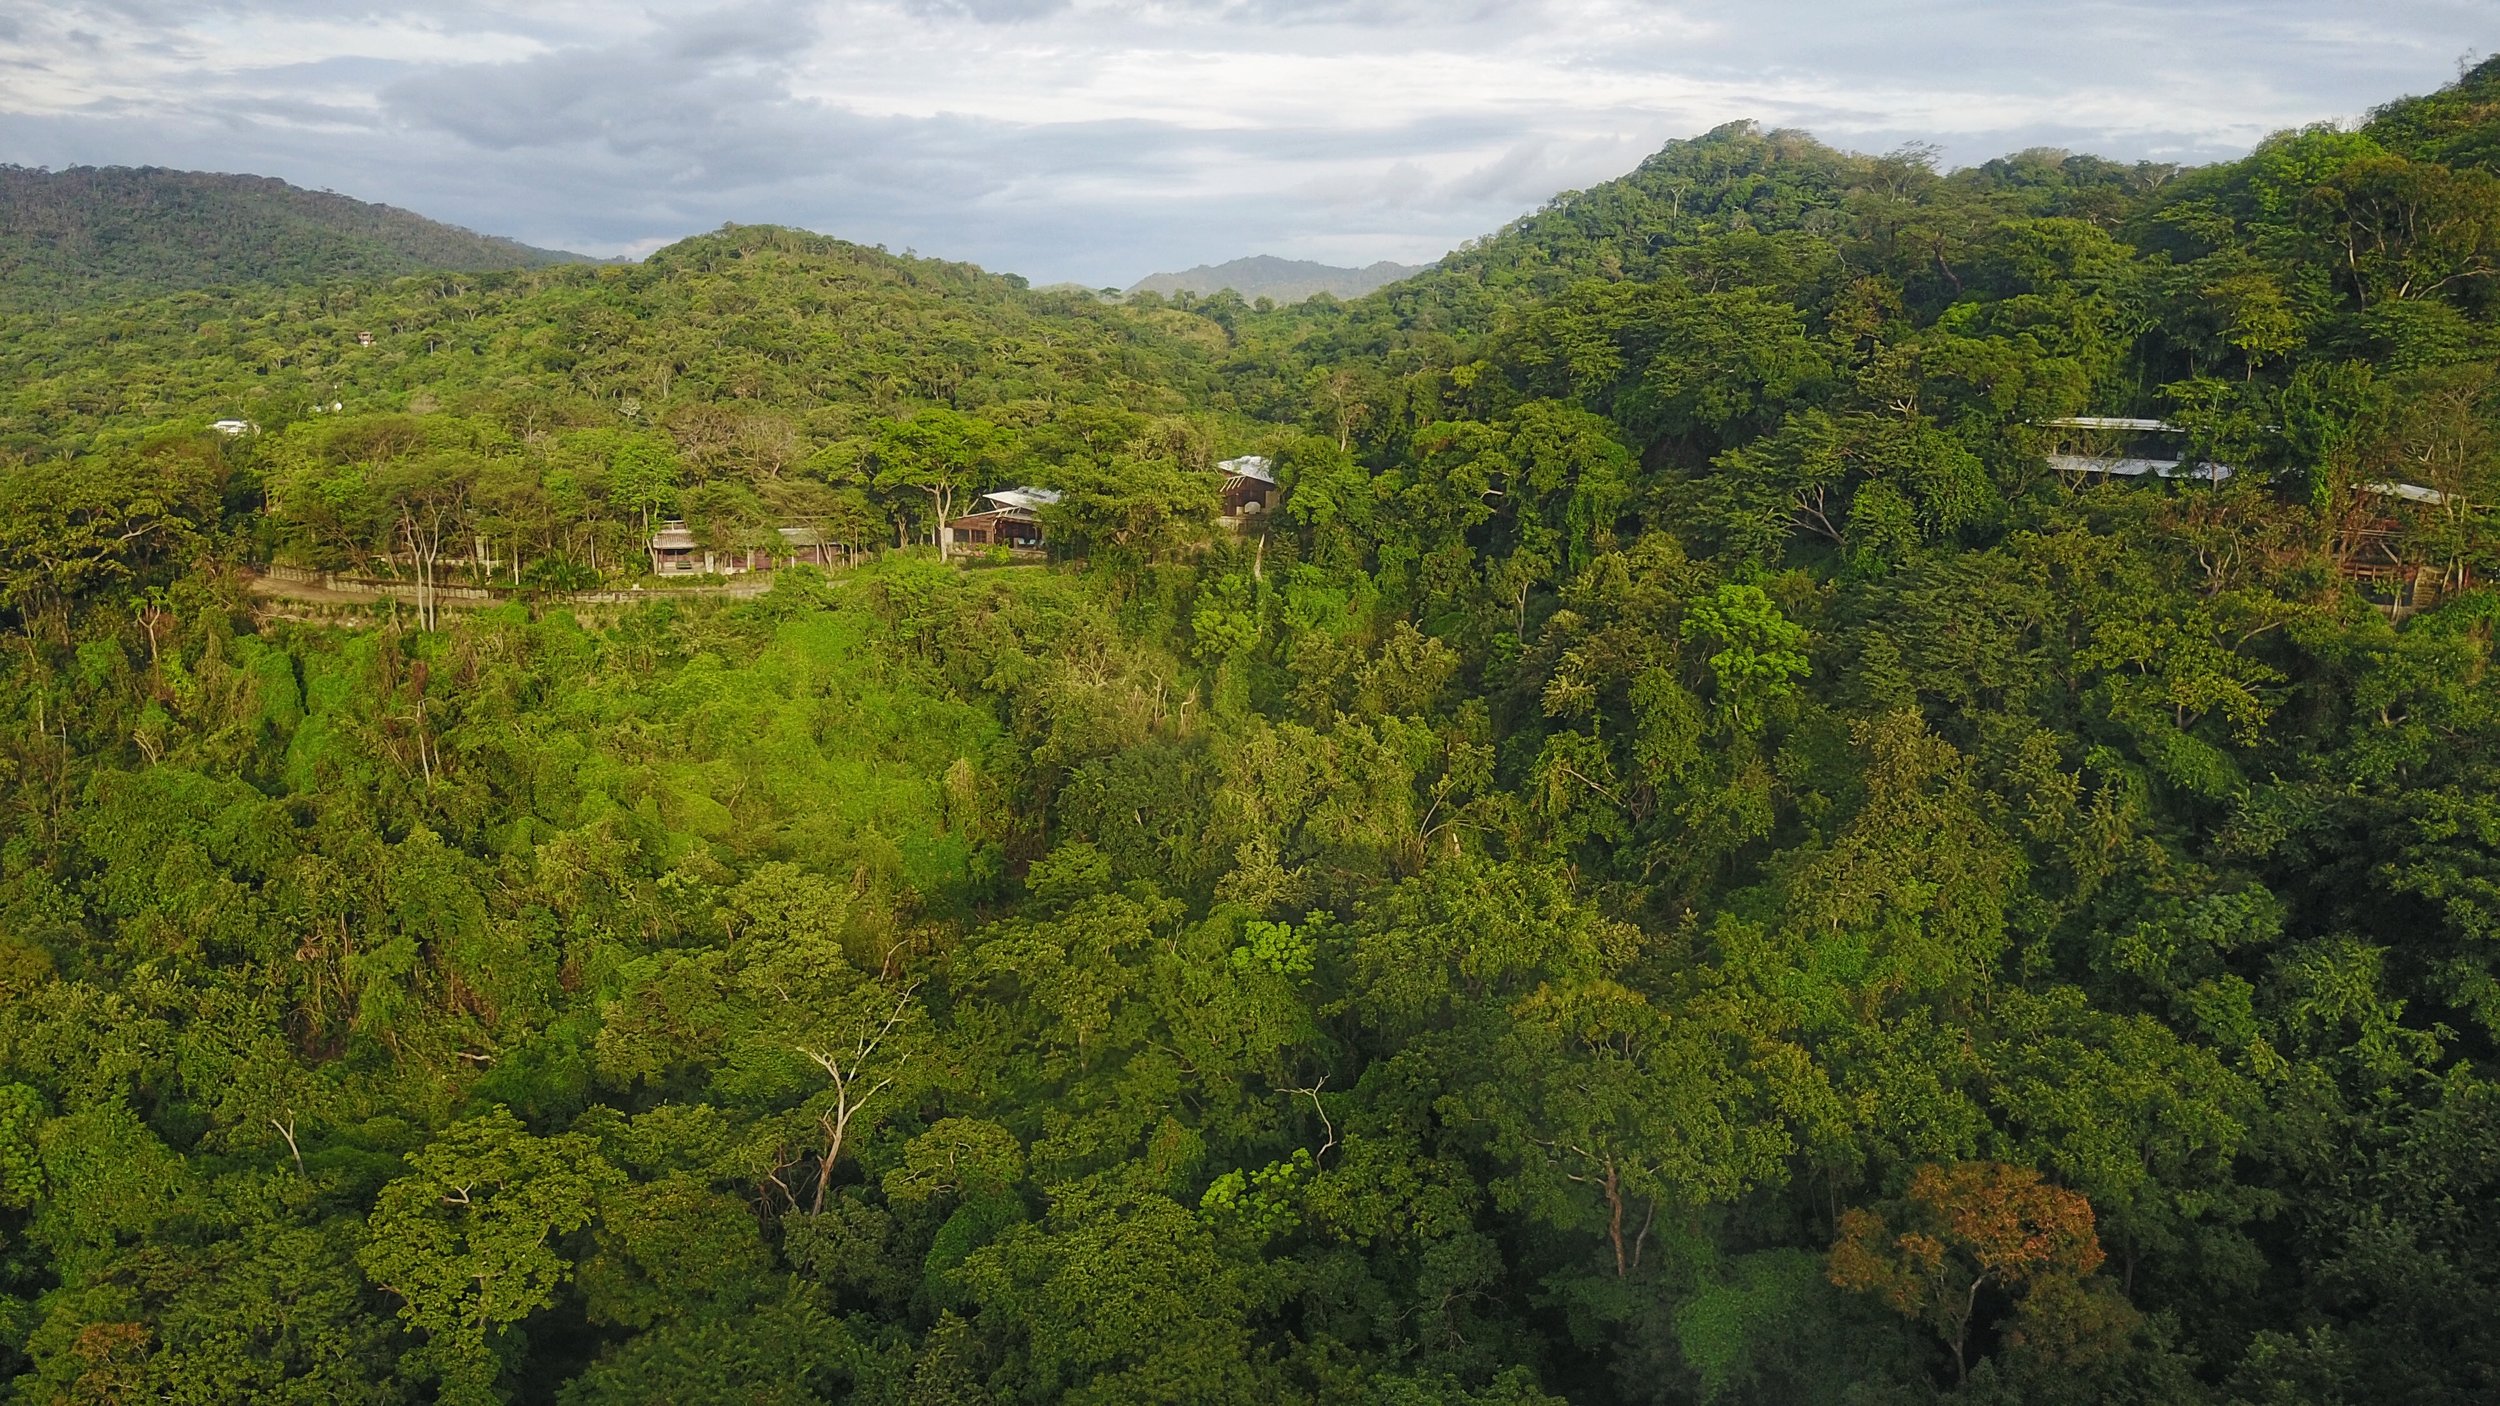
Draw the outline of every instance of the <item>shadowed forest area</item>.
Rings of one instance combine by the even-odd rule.
[[[1675,145],[1363,299],[1098,298],[780,228],[727,227],[626,266],[559,265],[193,291],[0,315],[0,1374],[22,1402],[1251,1403],[1520,1406],[1698,1403],[2474,1403],[2500,1397],[2500,595],[2500,61],[2352,128],[2283,133],[2242,161],[2192,170],[2033,151],[1951,173],[1739,124]],[[725,554],[807,536],[840,552],[743,601],[667,595],[588,619],[558,597],[643,583],[662,522]],[[271,618],[247,586],[270,565],[497,588],[496,604],[333,626]],[[997,571],[941,531],[974,494],[1049,487],[1047,566]],[[1220,461],[1269,459],[1273,510],[1219,521]]]
[[[77,167],[55,172],[0,163],[0,309],[63,312],[99,302],[129,301],[179,290],[387,277],[428,271],[502,269],[584,260],[582,256],[536,248],[431,221],[403,210],[298,188],[272,178],[147,168]]]

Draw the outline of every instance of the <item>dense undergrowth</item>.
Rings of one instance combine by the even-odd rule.
[[[0,1365],[24,1400],[1140,1402],[2460,1402],[2499,1391],[2500,692],[2491,685],[2500,419],[2492,356],[2500,231],[2488,65],[2445,92],[2195,172],[2036,152],[1952,175],[1739,127],[1695,139],[1356,304],[1099,303],[777,230],[726,230],[627,269],[569,269],[179,298],[7,326],[0,557]],[[573,581],[630,576],[648,522],[675,513],[728,545],[799,517],[869,556],[856,570],[789,570],[755,601],[653,603],[596,627],[529,605],[331,630],[259,619],[234,568],[272,558]],[[916,546],[945,496],[1004,479],[1064,487],[1051,569],[965,573]],[[2219,484],[2058,473],[2048,453],[2112,447],[2056,418],[2160,414]],[[1210,525],[1211,459],[1253,449],[1278,461],[1284,502],[1245,535]]]

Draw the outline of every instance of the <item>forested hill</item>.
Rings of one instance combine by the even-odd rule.
[[[1901,293],[1933,310],[1967,293],[1958,262],[2012,220],[2073,220],[2177,260],[2198,245],[2231,261],[2277,262],[2283,272],[2322,279],[2339,254],[2329,206],[2385,221],[2389,231],[2358,230],[2367,249],[2344,258],[2415,256],[2484,237],[2474,219],[2409,226],[2417,201],[2476,185],[2500,164],[2500,66],[2488,61],[2440,93],[2389,103],[2352,133],[2280,134],[2249,160],[2199,169],[2149,162],[2125,164],[2058,150],[2026,151],[1939,176],[1916,147],[1882,158],[1837,151],[1803,134],[1739,122],[1668,146],[1622,178],[1556,197],[1544,207],[1365,301],[1362,334],[1377,339],[1392,326],[1438,334],[1488,331],[1504,309],[1558,294],[1579,280],[1643,282],[1664,276],[1715,286],[1805,276],[1797,261],[1818,249],[1882,254],[1897,267]],[[2353,186],[2319,191],[2316,180],[2340,171]]]
[[[523,417],[542,426],[744,424],[799,458],[879,417],[921,406],[1100,403],[1177,411],[1189,402],[1171,382],[1174,366],[1209,361],[1228,344],[1223,328],[1173,309],[1106,309],[1089,295],[1028,292],[1020,279],[757,225],[680,242],[634,265],[574,265],[308,288],[246,288],[13,320],[0,344],[0,444],[37,455],[89,444],[98,432],[242,417],[274,431],[336,403],[356,413],[432,405]]]
[[[1206,295],[1228,290],[1253,301],[1263,297],[1286,304],[1324,293],[1340,298],[1358,297],[1418,272],[1422,266],[1382,261],[1358,268],[1332,266],[1305,260],[1291,260],[1263,255],[1232,260],[1218,265],[1202,265],[1176,273],[1157,273],[1139,281],[1127,293],[1152,292],[1166,295],[1185,292]]]
[[[1231,293],[1102,300],[779,228],[724,228],[627,267],[559,267],[179,294],[0,323],[0,1366],[12,1400],[1345,1406],[2480,1406],[2500,1389],[2500,216],[2498,62],[2352,129],[2284,132],[2241,161],[2184,170],[2033,151],[1955,173],[1742,126],[1706,133],[1373,296],[1262,309]],[[683,590],[647,554],[665,519],[714,557],[809,555],[749,600]],[[1049,487],[1041,554],[940,532],[970,494]],[[397,578],[373,606],[272,595],[276,566]],[[1265,454],[1281,492],[1254,514],[1216,461]]]
[[[125,301],[171,291],[246,284],[299,284],[388,277],[426,270],[479,271],[581,261],[580,256],[473,233],[396,208],[302,189],[273,178],[147,168],[79,167],[56,171],[0,165],[0,308],[64,308],[105,300]]]

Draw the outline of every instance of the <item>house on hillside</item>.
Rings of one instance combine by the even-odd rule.
[[[2464,560],[2436,561],[2437,549],[2426,547],[2419,531],[2421,514],[2462,514],[2470,505],[2458,496],[2425,485],[2383,480],[2360,484],[2335,533],[2334,554],[2338,573],[2391,619],[2398,620],[2476,585],[2471,565]]]
[[[1059,502],[1062,495],[1053,490],[1023,486],[987,493],[974,500],[973,511],[946,523],[954,544],[975,547],[1004,546],[1019,550],[1039,550],[1045,543],[1039,510]]]
[[[2474,585],[2471,565],[2461,558],[2443,559],[2430,518],[2461,519],[2471,506],[2452,494],[2421,484],[2387,481],[2358,484],[2336,527],[2333,548],[2336,572],[2392,619],[2400,619]],[[2235,475],[2233,467],[2207,460],[2188,461],[2185,454],[2186,429],[2159,419],[2075,415],[2041,422],[2046,427],[2067,432],[2065,452],[2049,454],[2048,461],[2061,473],[2076,481],[2118,478],[2219,482]]]
[[[788,565],[802,562],[821,567],[831,566],[844,548],[830,540],[816,528],[801,526],[781,526],[775,530],[782,543],[780,564]]]
[[[1221,515],[1229,521],[1239,521],[1273,511],[1280,494],[1272,461],[1263,456],[1249,455],[1220,462],[1216,467],[1223,476],[1221,494]]]
[[[647,541],[652,573],[661,576],[706,575],[734,575],[806,562],[822,566],[831,565],[839,547],[826,541],[814,528],[785,526],[776,529],[780,546],[725,551],[704,547],[682,520],[668,520]]]
[[[687,575],[712,573],[715,569],[714,553],[702,548],[683,521],[666,521],[651,535],[648,545],[654,575]]]
[[[2233,467],[2209,461],[2186,462],[2184,450],[2187,431],[2159,419],[2099,416],[2070,416],[2040,422],[2048,427],[2075,432],[2069,451],[2047,455],[2051,467],[2072,479],[2150,478],[2218,482],[2234,476]]]

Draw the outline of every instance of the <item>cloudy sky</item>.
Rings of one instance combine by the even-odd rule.
[[[1097,0],[549,0],[388,5],[359,0],[0,0],[0,163],[147,164],[271,174],[557,248],[630,255],[726,221],[786,223],[1055,280],[1124,285],[1149,272],[1261,251],[1342,263],[1426,260],[1567,190],[1618,175],[1665,141],[1741,117],[1801,128],[1860,151],[1928,141],[1957,164],[2036,144],[2180,161],[2228,157],[2283,126],[2355,117],[2377,102],[2448,81],[2462,58],[2500,41],[2500,0]]]

